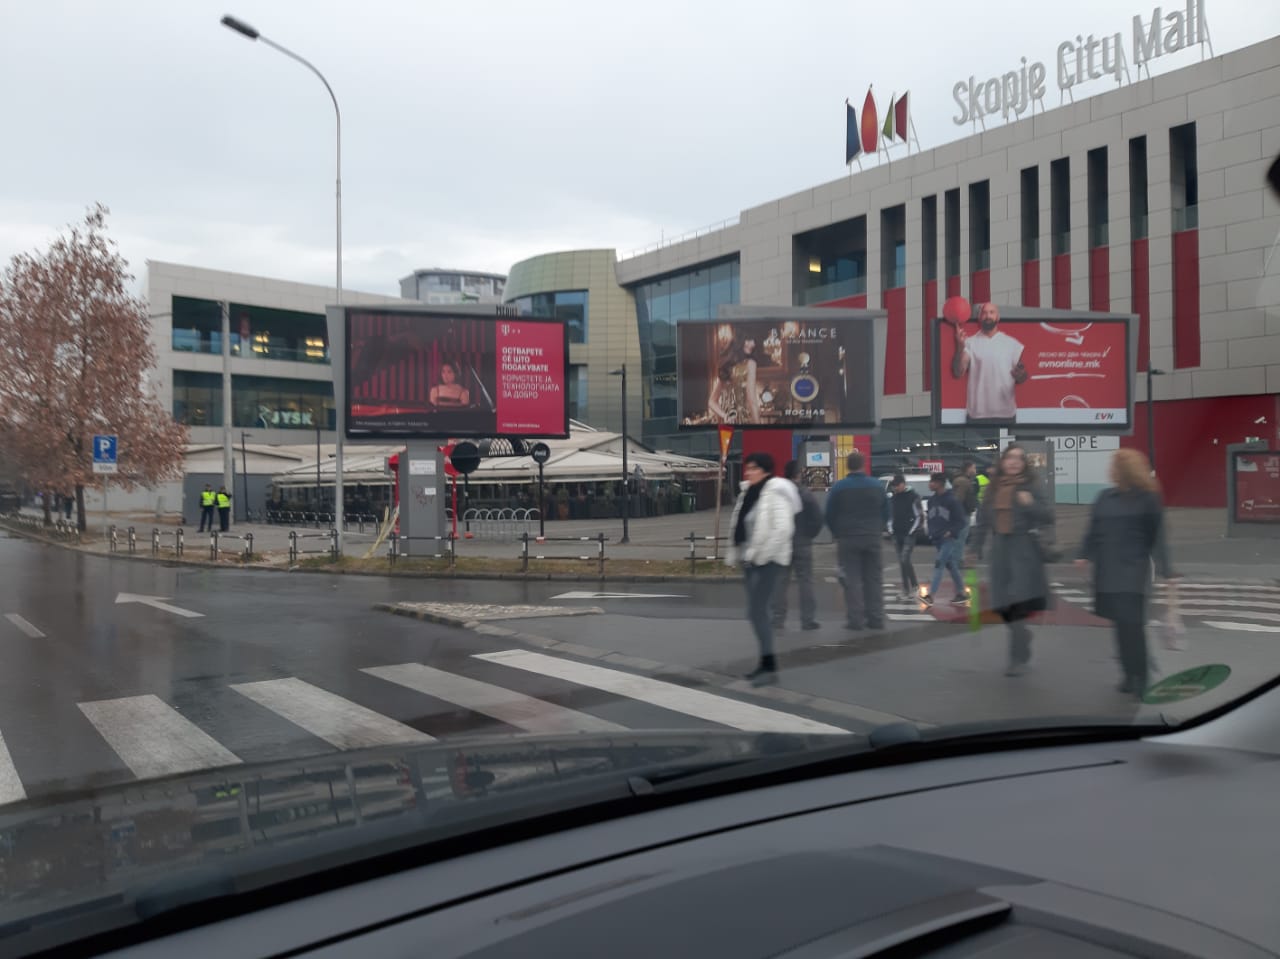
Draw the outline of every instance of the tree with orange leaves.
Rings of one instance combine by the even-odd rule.
[[[86,529],[84,489],[102,487],[104,479],[127,490],[181,477],[187,429],[173,420],[156,395],[155,363],[146,304],[127,290],[133,278],[105,229],[108,210],[99,203],[88,211],[84,220],[56,238],[46,251],[15,255],[0,276],[0,417],[4,422],[5,455],[30,485],[45,492],[45,516],[48,523],[50,493],[74,490],[79,529]],[[118,473],[108,478],[92,473],[92,435],[119,435]]]

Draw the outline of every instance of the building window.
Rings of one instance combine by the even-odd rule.
[[[969,242],[970,274],[990,269],[990,246],[991,226],[990,203],[990,183],[986,180],[969,185]]]
[[[232,376],[233,425],[237,428],[315,430],[318,424],[321,429],[334,430],[336,422],[332,383],[270,377]]]
[[[172,410],[175,421],[190,426],[204,426],[219,427],[223,425],[222,410],[223,400],[222,375],[217,373],[204,373],[173,369],[173,403]]]
[[[1130,222],[1131,238],[1135,240],[1147,238],[1149,234],[1148,167],[1146,136],[1132,138],[1129,143]]]
[[[906,286],[906,212],[904,204],[881,211],[881,277],[882,289],[887,290]]]
[[[1039,167],[1035,166],[1021,170],[1020,208],[1021,234],[1021,259],[1023,263],[1040,260],[1039,244],[1040,224],[1039,193]]]
[[[222,351],[221,337],[222,319],[220,302],[174,295],[172,299],[172,325],[171,347],[176,352],[201,353],[220,355]]]
[[[1171,194],[1173,220],[1172,227],[1174,233],[1198,228],[1198,178],[1195,122],[1173,127],[1170,131]]]
[[[1070,176],[1069,159],[1064,157],[1050,162],[1050,191],[1051,237],[1052,255],[1057,256],[1069,253],[1071,248],[1070,239]]]
[[[563,321],[567,326],[570,343],[586,343],[588,334],[588,295],[586,291],[560,291],[556,292],[540,293],[514,299],[513,304],[521,314],[529,316],[551,318]]]
[[[648,281],[631,288],[635,298],[641,356],[641,393],[643,408],[642,436],[645,442],[662,449],[679,449],[693,453],[710,454],[715,447],[714,433],[704,436],[679,433],[677,421],[676,358],[675,323],[681,320],[706,320],[716,318],[720,306],[735,304],[739,301],[739,264],[736,258],[701,265],[695,268]]]
[[[937,262],[938,254],[937,231],[937,196],[923,197],[921,209],[922,254],[923,258],[922,269],[922,281],[937,280]]]
[[[567,386],[568,390],[569,412],[569,418],[585,422],[587,418],[587,369],[586,365],[576,364],[570,366]]]
[[[806,306],[865,294],[867,286],[867,221],[865,215],[793,236],[793,304],[799,306]]]
[[[324,315],[232,303],[230,307],[231,321],[231,354],[247,358],[277,360],[326,365],[330,363],[327,323]]]
[[[946,277],[960,277],[960,192],[957,188],[944,192],[944,268]]]
[[[1108,152],[1105,146],[1088,151],[1087,157],[1088,223],[1090,249],[1104,247],[1109,244],[1109,231]]]

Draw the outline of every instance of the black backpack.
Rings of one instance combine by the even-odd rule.
[[[802,509],[796,518],[796,529],[801,536],[810,539],[816,538],[822,531],[824,524],[824,518],[822,510],[816,498],[810,492],[806,495],[802,492]]]

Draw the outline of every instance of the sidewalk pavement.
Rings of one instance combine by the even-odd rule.
[[[690,533],[697,537],[694,543],[699,559],[712,556],[715,511],[631,519],[628,524],[629,542],[622,544],[623,524],[621,519],[547,521],[545,543],[536,543],[537,523],[530,524],[530,552],[554,558],[596,553],[595,537],[604,533],[606,558],[639,560],[687,560]],[[1280,580],[1280,536],[1227,539],[1225,509],[1170,508],[1167,515],[1170,548],[1174,567],[1188,577],[1272,581]],[[287,553],[291,529],[298,533],[300,550],[321,553],[327,549],[326,529],[303,526],[233,523],[229,535],[236,538],[252,532],[254,553],[280,556]],[[520,558],[521,538],[513,527],[501,534],[482,523],[472,523],[469,538],[465,523],[458,526],[457,557]],[[1073,558],[1088,523],[1089,506],[1057,505],[1056,541],[1066,564]],[[370,525],[361,531],[353,523],[344,534],[344,553],[361,558],[371,551],[379,532]],[[149,552],[151,529],[158,526],[171,542],[174,528],[133,517],[119,516],[120,534],[130,523],[135,527],[140,552]],[[184,527],[186,549],[193,557],[208,556],[209,536],[192,525]],[[815,564],[819,571],[835,569],[834,548],[826,531],[817,541]],[[106,525],[98,520],[82,538],[86,547],[95,552],[106,552]],[[726,506],[720,516],[721,557],[728,537],[731,509]],[[925,546],[916,550],[917,563],[932,565],[932,550]],[[242,541],[223,539],[222,550],[242,549]],[[372,555],[381,559],[388,553],[385,540]],[[897,567],[886,550],[886,567]],[[36,509],[23,509],[27,515],[43,515]],[[440,542],[441,555],[448,548]]]

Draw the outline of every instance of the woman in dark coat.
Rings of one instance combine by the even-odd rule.
[[[1054,513],[1038,476],[1028,466],[1024,449],[1013,444],[1004,451],[981,503],[971,545],[979,556],[989,553],[988,574],[991,606],[1008,626],[1010,638],[1007,676],[1022,676],[1025,672],[1030,658],[1031,631],[1026,621],[1029,616],[1048,607],[1049,587],[1044,568],[1043,548],[1039,538],[1040,531],[1054,523]]]
[[[1153,561],[1159,576],[1172,578],[1164,532],[1163,504],[1146,456],[1137,450],[1121,449],[1113,455],[1110,466],[1111,487],[1103,491],[1093,503],[1089,524],[1076,565],[1093,564],[1096,614],[1113,622],[1119,656],[1124,676],[1119,691],[1141,696],[1149,683],[1149,661],[1145,627]]]

